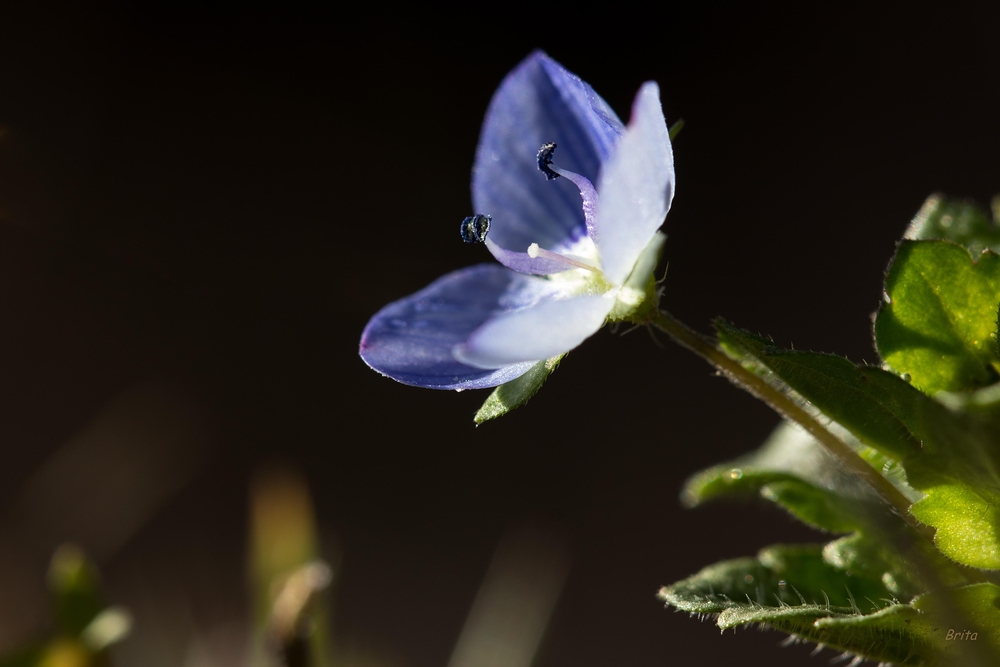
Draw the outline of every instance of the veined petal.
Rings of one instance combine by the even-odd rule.
[[[535,51],[505,78],[492,100],[482,129],[473,172],[472,191],[475,210],[493,217],[490,235],[498,246],[509,251],[522,252],[533,242],[558,253],[587,235],[579,191],[567,178],[548,182],[537,168],[537,154],[540,146],[549,142],[557,142],[559,166],[582,175],[594,181],[624,129],[616,115],[592,88],[540,51]]]
[[[516,378],[531,368],[532,362],[503,365],[485,369],[464,364],[454,357],[453,350],[487,322],[499,315],[530,306],[551,295],[553,287],[548,280],[519,274],[495,264],[482,264],[447,274],[418,292],[386,306],[371,318],[362,335],[360,346],[360,356],[373,369],[405,384],[438,389],[471,389],[495,386]]]
[[[456,347],[455,356],[467,364],[484,368],[495,368],[526,362],[533,363],[573,349],[598,330],[604,322],[614,303],[614,294],[581,296],[572,298],[543,300],[530,307],[496,316],[487,321],[469,337],[468,341]]]
[[[600,197],[598,204],[595,228],[595,241],[598,247],[603,271],[610,283],[620,285],[628,277],[639,256],[663,222],[674,195],[674,167],[672,150],[656,83],[647,81],[641,88],[634,101],[629,125],[601,172],[597,187]]]

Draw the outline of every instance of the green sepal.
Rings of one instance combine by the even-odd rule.
[[[720,319],[715,322],[719,340],[727,352],[739,358],[748,356],[766,369],[828,417],[839,423],[864,443],[888,457],[899,460],[920,451],[923,437],[916,414],[922,405],[932,400],[896,375],[875,367],[859,366],[844,358],[831,354],[789,350],[776,346],[771,340],[738,328]]]
[[[477,425],[502,416],[526,403],[541,387],[549,376],[557,367],[566,353],[563,353],[537,363],[525,374],[513,380],[496,387],[477,412],[474,418]]]
[[[923,240],[938,239],[951,241],[967,248],[975,256],[987,248],[1000,253],[1000,227],[996,218],[996,210],[992,221],[986,212],[971,201],[949,200],[940,194],[935,194],[927,198],[905,232],[904,239]]]
[[[999,380],[1000,356],[997,345],[997,310],[1000,303],[1000,255],[988,249],[974,258],[966,248],[950,241],[920,241],[904,240],[900,244],[886,276],[885,291],[887,298],[879,309],[874,326],[876,347],[885,363],[897,372],[908,374],[916,387],[929,394],[941,391],[968,391],[986,386]]]

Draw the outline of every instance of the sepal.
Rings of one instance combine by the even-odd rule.
[[[563,353],[538,362],[529,369],[527,373],[513,380],[496,387],[477,412],[474,418],[477,425],[501,417],[524,404],[537,392],[566,355]]]

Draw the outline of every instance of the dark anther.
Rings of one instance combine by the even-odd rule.
[[[559,174],[554,171],[550,168],[553,153],[558,144],[555,143],[547,143],[542,145],[537,154],[537,162],[538,168],[545,176],[547,180],[553,180],[559,177]]]
[[[480,243],[485,240],[490,228],[492,217],[488,215],[477,214],[463,219],[460,230],[463,241],[467,243]]]

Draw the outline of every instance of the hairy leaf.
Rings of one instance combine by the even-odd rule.
[[[659,598],[680,611],[715,616],[718,627],[725,629],[750,624],[762,624],[826,646],[875,661],[925,667],[945,665],[993,665],[1000,654],[1000,588],[992,584],[976,584],[919,596],[909,604],[903,603],[877,579],[862,572],[847,573],[830,565],[822,552],[830,550],[816,545],[778,545],[762,550],[756,558],[745,558],[717,563],[684,580],[660,589]]]
[[[891,593],[877,580],[847,574],[824,562],[820,545],[780,546],[763,549],[757,557],[722,562],[708,567],[685,580],[661,589],[658,597],[677,609],[694,613],[717,615],[716,624],[723,629],[749,624],[760,623],[839,650],[851,652],[875,660],[916,665],[927,652],[913,647],[924,645],[898,616],[904,613],[916,618],[919,612],[894,601]],[[866,618],[865,614],[877,615],[864,631],[831,631],[817,625],[822,620]]]

